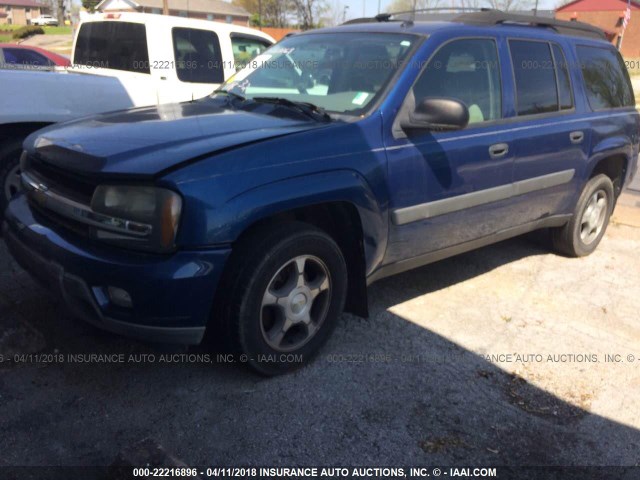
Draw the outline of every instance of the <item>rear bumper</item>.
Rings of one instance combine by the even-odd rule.
[[[100,328],[119,334],[144,340],[188,344],[201,343],[210,315],[214,294],[230,249],[216,249],[197,251],[180,251],[170,256],[130,252],[96,244],[74,234],[60,233],[35,219],[24,196],[19,196],[10,203],[5,215],[6,221],[3,225],[3,233],[9,250],[18,263],[41,284],[61,298],[74,315]],[[131,296],[133,305],[130,309],[113,304],[108,294],[108,286],[126,290]]]

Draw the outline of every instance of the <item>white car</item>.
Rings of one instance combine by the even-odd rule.
[[[57,18],[54,17],[50,15],[42,15],[38,17],[30,20],[32,25],[47,26],[58,26],[59,22],[58,22]]]
[[[155,105],[163,105],[158,111],[163,116],[180,116],[180,105],[166,105],[198,99],[208,95],[250,60],[265,51],[276,40],[260,31],[227,23],[160,15],[124,12],[89,15],[81,22],[75,36],[71,66],[60,71],[14,70],[0,70],[0,83],[2,90],[0,97],[0,222],[8,199],[20,189],[19,160],[24,138],[31,133],[50,124],[107,111]]]

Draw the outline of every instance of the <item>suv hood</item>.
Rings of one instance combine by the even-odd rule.
[[[157,174],[191,159],[266,139],[321,127],[328,125],[296,118],[295,112],[286,112],[286,117],[275,115],[276,111],[272,105],[261,106],[261,113],[255,113],[223,107],[220,103],[206,99],[194,102],[147,107],[99,115],[49,127],[30,136],[25,143],[25,148],[41,160],[61,168],[84,174],[121,174],[147,176]]]

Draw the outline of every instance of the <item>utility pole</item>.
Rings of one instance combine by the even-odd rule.
[[[169,11],[168,0],[163,0],[163,15],[169,15]]]
[[[349,6],[347,5],[345,5],[343,11],[343,23],[347,22],[346,21],[347,11],[349,8]]]
[[[258,22],[259,20],[259,27],[261,31],[262,29],[262,0],[259,0],[258,4],[259,8],[259,17]]]

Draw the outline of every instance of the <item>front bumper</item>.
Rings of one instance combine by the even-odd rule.
[[[3,232],[6,243],[15,260],[40,283],[62,299],[74,315],[101,328],[115,333],[145,340],[187,344],[198,344],[202,339],[210,316],[213,299],[223,267],[230,252],[229,248],[210,249],[193,251],[179,251],[169,256],[132,252],[97,244],[76,234],[62,231],[35,218],[24,195],[20,195],[10,202],[6,212]],[[130,294],[133,304],[131,309],[115,305],[110,299],[106,288],[110,286],[125,290]]]

